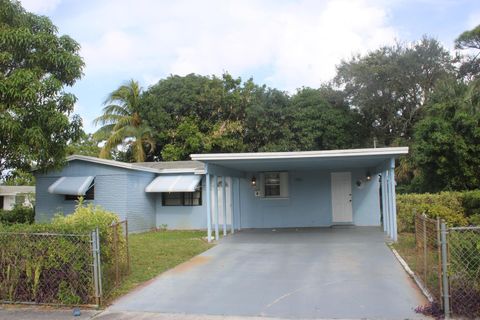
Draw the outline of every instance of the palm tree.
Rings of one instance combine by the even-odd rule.
[[[137,162],[141,162],[145,160],[146,153],[144,147],[148,146],[149,152],[153,152],[155,148],[155,142],[153,138],[152,129],[142,119],[139,112],[140,106],[140,97],[142,89],[137,81],[131,80],[110,93],[104,104],[103,114],[94,120],[95,125],[101,124],[103,126],[94,133],[94,138],[100,141],[105,141],[99,156],[102,158],[108,158],[112,149],[120,145],[128,146],[130,147]]]

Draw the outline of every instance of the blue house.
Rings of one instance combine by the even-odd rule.
[[[140,231],[158,227],[166,227],[170,229],[207,229],[208,241],[219,237],[220,232],[226,233],[248,228],[328,227],[336,225],[381,226],[394,241],[397,237],[394,174],[395,158],[408,153],[408,147],[294,152],[240,153],[216,154],[191,154],[192,161],[138,163],[132,164],[83,156],[72,156],[68,158],[68,165],[60,171],[36,175],[36,219],[40,221],[48,220],[57,212],[69,213],[73,211],[76,198],[81,195],[86,199],[117,213],[121,219],[128,219],[131,231]]]

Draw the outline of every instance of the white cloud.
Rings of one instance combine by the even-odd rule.
[[[47,14],[51,12],[60,4],[61,0],[21,0],[21,3],[24,8],[28,11],[33,12],[39,14]]]
[[[225,70],[234,75],[254,76],[257,82],[267,81],[269,85],[283,89],[292,90],[303,85],[316,86],[321,82],[329,80],[335,74],[335,65],[355,52],[364,52],[392,42],[396,36],[395,30],[388,25],[388,11],[376,2],[360,0],[349,1],[345,0],[316,1],[310,0],[288,1],[188,1],[160,2],[152,0],[124,1],[108,0],[91,4],[91,8],[86,8],[66,21],[69,30],[82,30],[76,38],[82,45],[82,52],[87,64],[86,76],[119,72],[128,73],[131,78],[143,79],[149,84],[171,73],[184,75],[193,72],[203,74],[220,74]],[[255,76],[260,69],[263,79]]]

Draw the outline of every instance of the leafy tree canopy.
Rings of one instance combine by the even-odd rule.
[[[412,161],[416,169],[411,187],[412,191],[431,192],[446,190],[465,190],[478,188],[480,181],[480,131],[480,113],[477,105],[473,105],[471,100],[465,99],[469,90],[468,85],[456,80],[450,80],[440,83],[431,100],[426,107],[426,117],[415,126],[415,140],[412,150]]]
[[[76,96],[64,91],[66,86],[71,86],[81,77],[84,64],[78,53],[80,45],[68,36],[59,36],[57,29],[47,17],[34,15],[25,11],[18,1],[0,0],[0,172],[7,168],[28,169],[34,164],[38,169],[46,169],[61,165],[65,159],[67,142],[78,139],[81,126],[81,118],[72,114]]]
[[[453,60],[449,53],[435,39],[425,38],[411,45],[398,44],[393,46],[385,46],[364,56],[357,56],[348,61],[344,61],[338,66],[335,81],[338,85],[344,87],[344,91],[351,104],[351,107],[358,108],[371,135],[377,138],[382,145],[389,146],[398,138],[408,141],[412,138],[413,127],[420,118],[423,107],[432,92],[437,81],[446,77],[454,71]]]

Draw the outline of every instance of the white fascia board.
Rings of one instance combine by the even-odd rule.
[[[79,155],[72,155],[67,157],[67,161],[69,162],[74,160],[78,160],[95,163],[111,166],[123,168],[127,169],[140,171],[157,173],[161,173],[161,170],[156,169],[152,168],[144,167],[128,163],[112,160],[98,158],[94,157]]]
[[[207,154],[191,154],[190,156],[192,160],[202,161],[209,160],[243,160],[247,159],[251,160],[272,159],[290,159],[313,158],[325,158],[344,157],[367,156],[380,156],[385,155],[393,157],[408,154],[409,150],[408,147],[392,147],[388,148],[380,148],[358,149],[333,150],[315,151],[285,152],[269,152],[247,153],[229,153]]]
[[[204,169],[186,168],[181,168],[177,169],[172,168],[168,169],[161,169],[160,168],[159,173],[164,173],[168,174],[173,173],[189,173],[200,174],[204,173]]]

